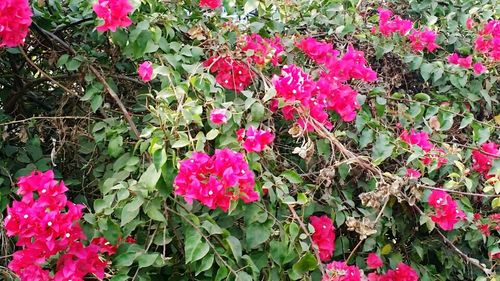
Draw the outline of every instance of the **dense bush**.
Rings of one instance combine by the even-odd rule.
[[[3,0],[0,4],[0,115],[1,129],[0,210],[2,214],[0,268],[2,280],[258,280],[496,280],[500,258],[500,108],[499,104],[500,8],[496,0],[404,1],[205,0],[179,1],[141,0]]]

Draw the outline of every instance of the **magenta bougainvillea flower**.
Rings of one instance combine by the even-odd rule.
[[[377,273],[372,273],[368,274],[367,279],[369,281],[418,281],[419,277],[417,273],[413,268],[409,266],[404,263],[399,263],[396,269],[387,271],[385,274],[378,275]]]
[[[227,110],[225,109],[215,109],[211,111],[210,116],[210,121],[213,123],[218,125],[227,123],[228,120],[227,115]]]
[[[500,158],[500,151],[499,147],[496,143],[492,142],[488,142],[481,145],[480,149],[477,149],[472,152],[472,158],[473,166],[472,168],[476,171],[482,174],[484,177],[489,178],[493,176],[488,174],[492,166],[494,160]]]
[[[475,63],[474,63],[472,67],[475,74],[478,75],[479,75],[487,71],[487,69],[481,62],[477,62]]]
[[[416,170],[417,169],[407,168],[406,173],[406,175],[407,177],[416,179],[420,177],[421,177],[421,175],[420,171]]]
[[[266,146],[272,143],[274,139],[274,135],[268,130],[259,130],[252,126],[247,129],[242,128],[237,131],[237,137],[238,141],[242,143],[243,148],[249,153],[254,152],[262,152]]]
[[[397,32],[402,36],[406,35],[407,32],[411,30],[413,26],[413,22],[409,20],[404,20],[399,16],[393,16],[393,12],[389,10],[382,8],[378,8],[379,18],[379,25],[377,30],[376,26],[372,31],[373,34],[378,30],[383,36],[387,37]]]
[[[323,66],[324,71],[320,72],[317,82],[300,68],[294,65],[285,65],[280,76],[275,76],[272,81],[277,93],[277,98],[283,98],[287,104],[281,109],[286,120],[297,118],[297,123],[310,132],[315,128],[308,119],[313,119],[330,130],[332,126],[329,117],[328,111],[335,111],[343,120],[348,122],[354,120],[360,105],[357,100],[357,93],[346,83],[352,79],[358,79],[368,82],[376,81],[377,75],[373,70],[367,67],[363,52],[357,51],[350,45],[343,56],[339,58],[339,52],[333,49],[333,45],[310,38],[305,38],[295,45],[305,52],[315,62]],[[275,102],[272,109],[276,109]]]
[[[421,52],[427,49],[427,51],[432,52],[440,46],[436,44],[437,34],[432,30],[427,27],[425,27],[422,31],[414,29],[412,31],[408,36],[412,49],[417,52]]]
[[[434,209],[434,214],[430,216],[432,220],[436,223],[444,230],[452,230],[455,224],[461,220],[465,218],[465,213],[459,209],[458,205],[449,194],[444,191],[440,190],[433,190],[429,198],[429,203]]]
[[[281,62],[282,56],[284,52],[284,48],[281,42],[281,38],[277,37],[271,38],[264,38],[257,34],[250,35],[245,35],[240,38],[239,43],[241,47],[241,51],[244,52],[252,51],[252,55],[248,57],[247,61],[251,64],[254,63],[259,66],[263,66],[270,61],[274,66]]]
[[[369,253],[366,261],[367,265],[372,269],[375,269],[380,267],[383,265],[383,261],[381,259],[376,253]]]
[[[59,182],[54,179],[54,174],[51,170],[44,173],[36,171],[31,174],[19,179],[17,193],[22,197],[21,201],[15,201],[7,209],[7,215],[4,224],[8,236],[14,236],[18,238],[16,245],[21,248],[13,254],[13,258],[8,267],[19,276],[21,281],[44,280],[50,281],[75,280],[81,280],[90,273],[100,279],[104,278],[104,271],[108,263],[101,254],[113,254],[109,250],[96,243],[91,243],[86,247],[81,240],[86,239],[78,221],[82,218],[82,210],[85,206],[72,203],[65,195],[67,189],[63,182]],[[59,255],[53,274],[46,269],[48,260]]]
[[[358,267],[354,266],[349,266],[346,262],[342,261],[333,261],[326,266],[326,273],[322,276],[322,281],[361,281],[361,272]]]
[[[489,56],[492,60],[496,61],[500,61],[500,20],[489,20],[478,33],[475,42],[475,50],[479,52]]]
[[[314,229],[314,233],[312,234],[311,238],[313,242],[318,248],[319,254],[321,261],[329,261],[333,254],[335,247],[335,228],[331,219],[328,216],[324,215],[320,217],[314,216],[310,216],[310,222]]]
[[[152,79],[153,71],[152,63],[150,61],[146,61],[141,64],[140,64],[138,69],[138,73],[142,81],[147,82],[151,80]]]
[[[210,72],[215,74],[215,77],[218,84],[227,89],[232,90],[239,92],[243,91],[252,81],[254,74],[250,69],[248,65],[240,61],[234,60],[232,58],[219,56],[216,55],[211,57],[203,63],[204,67],[208,68]]]
[[[222,5],[222,0],[200,0],[200,4],[199,2],[200,7],[205,8],[215,9]]]
[[[115,32],[118,27],[126,27],[131,26],[132,22],[128,15],[133,9],[132,5],[130,4],[128,0],[100,0],[95,4],[93,5],[93,9],[97,16],[103,20],[105,20],[103,24],[97,27],[97,30],[103,32],[109,30]]]
[[[222,150],[216,150],[214,155],[210,156],[204,153],[198,152],[194,152],[191,157],[180,162],[179,172],[174,181],[175,189],[175,194],[183,197],[190,205],[194,199],[211,209],[220,208],[227,213],[231,202],[241,199],[246,203],[250,203],[259,199],[259,194],[254,190],[255,184],[254,176],[249,167],[242,154],[233,151],[229,149]]]
[[[31,17],[33,16],[28,0],[2,0],[0,3],[0,47],[6,46],[7,47],[15,47],[24,44],[24,41],[28,33],[32,21]]]
[[[409,133],[407,130],[403,130],[402,134],[400,136],[401,139],[405,142],[410,145],[415,145],[419,147],[426,152],[427,152],[431,151],[434,147],[434,145],[430,142],[428,133],[421,131],[423,132],[419,132],[417,131],[412,129]]]

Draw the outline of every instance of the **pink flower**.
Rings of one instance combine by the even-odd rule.
[[[348,266],[346,262],[334,261],[326,266],[326,274],[322,276],[322,281],[361,281],[361,272],[358,267],[354,266]]]
[[[238,141],[243,142],[242,146],[248,153],[255,152],[262,152],[266,146],[273,142],[274,136],[270,131],[266,130],[257,130],[255,127],[251,126],[247,130],[243,129],[240,129],[237,131]]]
[[[15,47],[19,45],[23,45],[26,37],[29,31],[29,27],[32,22],[32,13],[29,2],[28,0],[2,0],[0,3],[0,47],[6,46],[9,47]]]
[[[474,20],[470,18],[467,18],[466,23],[466,27],[468,30],[472,30],[474,26]]]
[[[228,119],[226,115],[227,114],[227,110],[225,109],[215,109],[211,111],[210,116],[210,121],[213,123],[218,125],[227,123]]]
[[[307,55],[316,62],[320,64],[326,63],[329,59],[338,56],[339,52],[334,50],[332,45],[328,43],[324,42],[320,42],[315,39],[311,37],[309,37],[302,40],[295,45],[300,49]]]
[[[497,144],[492,142],[488,142],[481,145],[480,149],[477,149],[472,152],[472,158],[473,166],[472,168],[476,171],[480,173],[485,177],[488,178],[490,177],[489,172],[492,166],[494,160],[500,158],[500,150]]]
[[[435,222],[444,230],[452,230],[457,222],[465,218],[465,213],[459,209],[457,204],[450,195],[448,195],[445,191],[439,190],[433,190],[429,198],[429,204],[435,208],[434,215],[431,215],[431,219]]]
[[[240,38],[241,51],[244,52],[252,51],[252,55],[247,58],[249,63],[254,63],[258,65],[262,66],[269,62],[271,62],[275,67],[280,61],[281,63],[282,56],[284,52],[284,48],[279,37],[276,37],[273,39],[262,38],[259,34],[253,34],[251,35],[245,35]]]
[[[179,172],[174,181],[175,190],[175,194],[184,197],[185,201],[191,204],[194,200],[198,200],[202,204],[211,209],[220,208],[227,213],[231,202],[240,199],[247,203],[255,201],[259,199],[259,194],[254,190],[255,184],[254,176],[249,167],[242,154],[233,151],[229,149],[217,150],[212,157],[204,153],[194,152],[191,157],[180,162]]]
[[[479,31],[475,41],[475,50],[481,53],[488,55],[492,60],[496,61],[500,61],[500,20],[489,20]]]
[[[314,229],[314,233],[312,234],[311,239],[318,249],[321,261],[328,261],[330,260],[335,248],[335,228],[331,219],[328,216],[324,215],[320,217],[314,216],[310,216],[310,222]]]
[[[232,90],[239,92],[243,91],[252,81],[254,75],[248,66],[248,65],[242,62],[231,59],[233,58],[217,56],[216,55],[211,57],[203,63],[204,67],[208,68],[210,72],[216,74],[216,81],[223,87],[227,89]]]
[[[419,132],[417,131],[412,129],[411,132],[404,130],[400,136],[401,139],[405,142],[410,145],[414,145],[419,146],[423,151],[427,152],[431,151],[434,147],[434,145],[429,141],[429,137],[428,133],[421,131],[423,132]]]
[[[147,82],[151,80],[152,79],[153,71],[152,63],[150,61],[146,61],[141,64],[140,65],[138,69],[138,73],[142,81]]]
[[[13,258],[8,267],[20,277],[21,281],[42,280],[52,281],[81,280],[88,275],[93,275],[100,279],[104,278],[104,270],[107,266],[107,261],[99,255],[105,252],[111,253],[104,246],[92,244],[85,247],[81,240],[86,238],[80,226],[79,221],[82,217],[83,205],[78,205],[68,201],[64,193],[68,191],[63,182],[57,182],[54,178],[54,173],[50,171],[44,173],[36,171],[31,174],[20,178],[18,184],[19,188],[17,193],[22,196],[21,201],[15,201],[7,209],[8,214],[4,222],[5,228],[8,236],[17,236],[17,246],[21,248],[13,254]],[[50,267],[48,261],[57,257],[57,262],[53,277],[49,274],[49,270],[42,269]]]
[[[432,52],[439,47],[436,43],[437,34],[433,31],[426,27],[423,31],[421,31],[414,29],[407,38],[410,40],[412,49],[417,52],[420,52],[425,50],[426,49],[430,52]]]
[[[406,175],[407,177],[416,179],[421,177],[421,173],[417,170],[411,168],[407,168]]]
[[[383,36],[387,37],[391,35],[397,31],[402,37],[412,28],[413,22],[409,20],[403,20],[400,16],[396,16],[391,20],[393,16],[392,11],[382,8],[378,8],[379,16],[379,25],[378,29]]]
[[[418,281],[419,277],[416,271],[411,267],[403,263],[400,263],[396,269],[387,271],[388,272],[383,275],[379,276],[378,279],[369,279],[369,281],[375,280],[376,281]]]
[[[222,0],[200,0],[200,2],[199,4],[201,8],[205,7],[213,10],[217,8],[222,5]]]
[[[480,62],[476,62],[473,66],[473,70],[476,75],[479,75],[483,73],[487,70],[485,66],[481,63]]]
[[[459,64],[459,60],[460,58],[459,54],[455,53],[448,55],[448,62],[451,64],[459,65],[457,64]]]
[[[133,23],[127,15],[134,9],[131,5],[128,0],[100,0],[95,4],[93,5],[93,9],[97,16],[103,20],[105,20],[103,24],[97,27],[97,30],[103,32],[109,30],[115,32],[118,27],[128,27]]]
[[[382,266],[383,264],[383,262],[379,256],[375,253],[369,253],[367,258],[366,262],[369,268],[375,269]]]

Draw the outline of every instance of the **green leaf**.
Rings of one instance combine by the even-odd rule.
[[[158,253],[154,253],[152,254],[141,254],[137,259],[139,268],[149,267],[150,266],[159,258],[159,254]]]
[[[190,141],[187,139],[180,139],[178,140],[172,144],[172,148],[181,148],[186,146],[190,144]]]
[[[120,134],[119,136],[115,136],[115,137],[111,139],[108,145],[108,151],[109,155],[116,158],[116,157],[120,156],[123,151],[124,151],[123,146],[123,138]]]
[[[213,129],[209,131],[206,136],[206,140],[212,140],[216,138],[219,134],[220,133],[218,129]]]
[[[141,205],[143,204],[144,200],[142,197],[135,197],[133,201],[125,205],[122,210],[121,217],[121,226],[123,226],[135,219],[139,213]]]
[[[226,240],[230,247],[232,253],[236,260],[237,261],[239,262],[242,256],[242,247],[240,242],[237,238],[233,236],[230,236],[226,238]]]
[[[493,199],[491,205],[493,209],[498,208],[500,207],[500,197],[496,197],[498,198]]]
[[[201,234],[192,227],[188,227],[185,234],[185,260],[186,264],[192,262],[202,259],[209,251],[209,245],[206,243],[204,241]]]
[[[379,164],[392,155],[393,150],[395,146],[390,143],[389,138],[387,135],[381,134],[377,139],[374,145],[372,152],[372,156],[374,164],[378,165]]]
[[[474,117],[472,113],[466,113],[463,118],[460,124],[459,129],[462,129],[468,126],[474,119]]]
[[[421,65],[420,70],[422,76],[425,82],[426,81],[430,78],[430,77],[434,68],[434,65],[430,63],[425,63]]]
[[[258,8],[259,1],[257,0],[247,0],[244,6],[244,15],[246,15],[254,10]]]
[[[359,145],[361,149],[366,147],[368,144],[372,143],[374,138],[374,134],[373,130],[369,129],[365,129],[362,133],[359,140]]]
[[[248,226],[245,233],[246,233],[246,244],[249,249],[253,249],[260,245],[268,240],[272,232],[272,227],[271,229],[272,221],[268,221],[267,223],[263,224],[254,223]]]
[[[300,275],[302,275],[307,272],[312,271],[316,269],[318,265],[318,263],[316,259],[313,254],[309,253],[306,253],[305,255],[301,257],[299,261],[295,264],[293,266],[293,270]]]
[[[148,168],[139,179],[139,183],[143,184],[149,191],[151,191],[155,190],[156,185],[161,175],[161,170],[157,170],[154,164],[151,164]]]
[[[251,107],[251,112],[252,120],[256,122],[257,122],[261,121],[264,117],[265,113],[265,107],[260,103],[254,103]]]
[[[296,172],[292,170],[288,170],[284,172],[279,176],[286,178],[290,183],[295,184],[299,184],[303,182],[302,178]]]

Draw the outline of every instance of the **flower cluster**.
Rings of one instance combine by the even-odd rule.
[[[210,116],[210,121],[215,124],[219,125],[227,123],[228,120],[227,115],[227,110],[225,109],[215,109],[211,111]]]
[[[118,27],[126,27],[131,26],[132,22],[128,15],[133,9],[131,5],[128,0],[100,0],[95,4],[93,5],[93,9],[97,16],[105,22],[103,24],[97,27],[97,30],[103,32],[109,30],[115,32]]]
[[[426,154],[420,159],[425,166],[429,165],[436,161],[438,169],[444,164],[448,162],[447,158],[443,157],[445,156],[444,150],[435,146],[430,142],[428,133],[424,132],[419,132],[413,129],[409,132],[404,129],[399,138],[409,145],[413,146],[414,145],[420,147]],[[414,174],[415,176],[418,174]],[[417,175],[420,176],[420,174]]]
[[[250,203],[259,199],[259,194],[254,190],[255,184],[254,176],[245,160],[243,155],[226,148],[222,150],[216,150],[212,157],[204,153],[198,152],[194,152],[191,157],[180,162],[179,172],[174,181],[176,195],[183,196],[186,201],[191,204],[193,200],[197,200],[210,209],[215,209],[219,207],[226,212],[228,211],[231,201],[241,199],[246,203]]]
[[[444,191],[440,190],[433,190],[429,198],[429,203],[434,209],[434,213],[431,217],[432,221],[436,223],[444,230],[452,230],[455,224],[466,217],[463,211],[459,210],[458,205],[449,194]]]
[[[264,38],[257,34],[251,35],[243,35],[238,39],[237,50],[233,53],[234,57],[230,57],[225,55],[213,55],[203,63],[204,67],[208,68],[210,72],[216,74],[216,81],[226,89],[233,90],[237,92],[243,91],[252,81],[255,73],[250,69],[250,65],[254,64],[259,67],[262,67],[269,62],[276,66],[281,61],[281,57],[284,52],[284,48],[279,37],[270,39]],[[237,59],[235,58],[246,58],[247,59]]]
[[[423,51],[426,49],[430,52],[432,52],[440,46],[435,43],[437,36],[437,34],[433,31],[427,27],[426,26],[423,30],[419,30],[413,29],[411,33],[408,36],[409,41],[410,39],[410,44],[413,50],[419,52]]]
[[[475,50],[481,53],[488,55],[492,60],[496,61],[500,61],[500,20],[490,20],[485,24],[481,30],[479,30],[478,34],[475,41]]]
[[[2,0],[0,3],[0,47],[6,46],[9,47],[15,47],[24,44],[24,40],[28,34],[29,28],[32,22],[31,17],[33,16],[28,0]]]
[[[326,266],[326,273],[322,276],[322,281],[360,281],[362,273],[358,267],[354,266],[350,266],[345,262],[338,261],[334,261]]]
[[[481,174],[486,178],[490,178],[494,175],[489,175],[489,172],[492,166],[494,160],[500,158],[500,150],[497,144],[492,142],[488,142],[481,145],[480,149],[477,149],[472,152],[473,169]]]
[[[63,182],[57,182],[52,171],[48,171],[44,173],[35,171],[31,175],[19,178],[17,194],[23,197],[20,201],[15,201],[7,210],[8,214],[4,222],[5,227],[8,236],[18,236],[16,245],[23,248],[13,254],[13,259],[9,265],[10,269],[20,276],[21,281],[38,280],[42,281],[49,280],[82,280],[87,274],[92,274],[101,279],[104,277],[104,270],[108,263],[98,255],[108,251],[93,242],[88,246],[84,246],[81,240],[86,238],[79,224],[84,206],[75,204],[68,200],[64,193],[68,190]],[[42,268],[54,255],[59,255],[54,274],[50,274],[48,270]]]
[[[152,63],[150,61],[146,61],[141,64],[140,64],[138,69],[138,73],[142,81],[147,82],[151,80],[152,79],[153,71]]]
[[[420,53],[426,49],[431,52],[440,47],[436,44],[437,34],[427,27],[421,30],[413,28],[413,22],[409,20],[404,20],[398,16],[394,16],[392,11],[382,8],[378,8],[379,16],[379,26],[372,28],[372,33],[379,31],[382,35],[387,37],[397,32],[402,36],[407,36],[408,39],[413,50]]]
[[[211,57],[203,63],[203,66],[209,69],[210,72],[215,74],[216,81],[222,86],[227,89],[232,90],[239,92],[243,91],[252,81],[254,74],[250,69],[248,65],[243,62],[235,60],[229,57],[223,56],[218,56],[216,55]]]
[[[376,27],[372,28],[372,33],[376,33],[378,29],[383,36],[387,37],[391,35],[396,32],[403,36],[407,34],[407,32],[411,30],[413,26],[413,22],[409,20],[404,20],[399,16],[393,16],[393,12],[389,10],[381,8],[378,8],[379,18],[379,24],[378,28]]]
[[[329,118],[328,111],[335,111],[343,120],[348,122],[354,120],[360,105],[357,100],[357,93],[346,83],[352,79],[358,79],[370,82],[376,80],[377,76],[375,72],[368,67],[363,53],[349,46],[345,54],[339,58],[339,52],[330,44],[318,41],[313,38],[305,38],[295,45],[317,63],[324,66],[325,70],[319,73],[319,78],[315,80],[298,67],[294,65],[283,66],[281,75],[273,77],[273,83],[277,93],[277,98],[282,98],[286,103],[282,109],[285,119],[293,119],[298,114],[298,124],[309,131],[315,129],[305,117],[310,117],[329,129],[333,128]]]
[[[262,152],[266,146],[273,142],[275,136],[268,130],[259,130],[252,126],[247,129],[242,128],[237,131],[237,137],[238,141],[242,143],[243,148],[249,153],[254,152]]]
[[[454,53],[448,56],[448,62],[451,64],[457,65],[461,67],[466,69],[470,69],[472,68],[475,74],[479,75],[485,72],[486,68],[481,62],[477,62],[473,64],[473,57],[470,55],[466,57],[460,57],[458,53]]]
[[[202,8],[209,8],[213,10],[217,8],[222,5],[222,0],[200,0],[199,6]]]
[[[395,270],[388,270],[385,274],[379,275],[376,273],[372,273],[368,274],[368,281],[418,281],[419,277],[417,273],[413,268],[409,266],[404,263],[400,263]]]
[[[311,238],[313,242],[318,248],[319,254],[321,261],[329,261],[333,254],[335,247],[335,228],[331,219],[328,216],[324,215],[320,217],[314,216],[310,216],[310,222],[314,229],[314,233],[312,234]]]
[[[243,52],[250,54],[247,60],[250,63],[254,63],[257,65],[262,66],[270,62],[275,66],[281,62],[281,57],[284,52],[284,48],[279,37],[271,38],[264,38],[257,34],[253,34],[251,35],[245,35],[240,38],[240,47]]]

